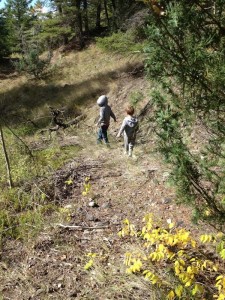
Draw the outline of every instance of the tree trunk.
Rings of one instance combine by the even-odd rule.
[[[107,4],[107,0],[104,0],[104,8],[107,21],[107,23],[108,29],[110,25],[108,11]]]
[[[116,9],[116,7],[115,0],[111,0],[112,5],[114,12]]]
[[[82,34],[82,17],[80,8],[81,2],[81,0],[76,0],[76,6],[77,12],[76,10],[77,24],[79,33]]]
[[[0,134],[1,138],[2,146],[3,151],[6,163],[7,172],[9,187],[11,189],[13,185],[12,180],[11,173],[10,164],[6,148],[4,137],[3,133],[2,126],[0,126]]]
[[[63,2],[59,1],[54,2],[56,3],[56,6],[61,19],[63,19],[63,14],[62,3]],[[63,34],[63,44],[66,45],[68,44],[68,39],[67,35]]]
[[[83,1],[84,13],[84,18],[83,16],[84,22],[84,29],[86,33],[89,33],[89,29],[88,14],[88,9],[87,0],[85,0]]]
[[[84,46],[83,34],[82,19],[81,9],[80,8],[81,4],[81,0],[73,0],[72,3],[72,4],[76,9],[74,23],[74,28],[76,36],[78,39],[78,41],[80,49],[82,49]]]
[[[113,10],[112,8],[112,15],[113,13],[112,18],[112,28],[113,30],[117,30],[117,11],[116,2],[115,0],[111,0]]]
[[[101,25],[101,1],[102,0],[98,1],[97,7],[96,20],[96,28],[97,30],[100,29]]]

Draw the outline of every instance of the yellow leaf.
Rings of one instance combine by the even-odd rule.
[[[167,298],[168,300],[172,300],[175,299],[175,294],[173,290],[172,290],[168,293]]]
[[[221,232],[220,232],[216,234],[216,238],[222,238],[224,234]]]
[[[225,293],[220,293],[218,296],[217,300],[225,300]]]
[[[191,280],[190,280],[186,282],[185,287],[187,287],[191,286],[192,282]]]
[[[195,295],[197,293],[203,293],[204,292],[204,288],[199,284],[195,284],[193,289],[192,290],[192,295]]]
[[[150,257],[154,262],[157,258],[157,253],[154,252],[150,254]]]
[[[124,236],[122,231],[119,231],[118,234],[119,237],[123,237]]]
[[[213,269],[216,273],[218,270],[217,266],[213,266]]]
[[[64,182],[67,184],[70,185],[74,182],[70,179]]]
[[[174,243],[174,241],[173,237],[169,237],[168,242],[168,243],[171,247]]]
[[[178,257],[183,256],[184,252],[184,250],[181,250],[177,252],[178,256]]]
[[[128,219],[125,219],[124,222],[124,224],[129,225],[130,223]]]
[[[185,266],[185,261],[182,259],[180,259],[179,262],[182,266]]]
[[[206,243],[211,242],[212,238],[213,238],[212,235],[202,235],[201,234],[200,239],[202,243]]]
[[[131,253],[126,253],[125,258],[125,265],[128,266],[130,265],[132,256]]]
[[[194,248],[196,248],[196,244],[197,244],[195,240],[191,240],[191,246]]]
[[[158,249],[160,251],[164,251],[165,248],[163,244],[159,244]]]
[[[90,259],[89,261],[84,267],[85,270],[89,270],[93,265],[94,262],[93,259]]]
[[[221,252],[219,253],[222,259],[225,259],[225,249],[221,250],[223,251],[219,251]]]
[[[169,225],[169,229],[172,229],[175,225],[175,223],[170,223]]]
[[[141,273],[144,275],[149,274],[147,273],[152,273],[148,270],[145,270]]]
[[[217,281],[223,278],[223,275],[219,275],[216,279],[216,281]]]
[[[176,287],[175,290],[176,295],[180,298],[181,298],[183,291],[183,287],[184,286],[180,285]]]

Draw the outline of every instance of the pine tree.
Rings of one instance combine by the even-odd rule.
[[[148,76],[158,84],[158,89],[151,94],[155,107],[155,119],[157,123],[157,134],[159,138],[159,148],[166,160],[172,167],[171,176],[177,187],[179,201],[185,201],[194,206],[194,219],[199,218],[223,224],[225,217],[225,173],[224,169],[225,159],[225,67],[224,63],[225,51],[225,2],[220,0],[176,1],[160,1],[146,0],[152,11],[147,30],[148,42],[146,67]]]
[[[6,24],[6,20],[3,13],[3,10],[0,10],[0,34],[1,38],[0,39],[0,59],[8,55],[9,51],[8,37],[9,37],[7,28]]]
[[[6,24],[10,37],[9,42],[11,50],[11,52],[22,52],[25,40],[24,33],[30,28],[30,24],[33,18],[33,16],[30,12],[29,7],[31,0],[7,0],[6,3],[5,10]]]

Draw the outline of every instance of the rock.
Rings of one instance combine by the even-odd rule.
[[[170,198],[167,198],[163,199],[162,203],[164,204],[168,204],[172,202],[172,199]]]
[[[72,291],[74,292],[71,292],[69,296],[72,297],[77,297],[78,293],[77,291]]]
[[[106,208],[110,208],[112,206],[110,202],[106,202],[102,204],[102,208],[105,209]]]
[[[86,219],[89,221],[99,222],[99,219],[95,216],[91,214],[86,213],[88,214],[86,214]]]
[[[90,221],[94,221],[95,219],[95,217],[93,215],[89,214],[87,214],[86,217],[87,220]]]
[[[162,176],[163,177],[163,181],[167,180],[170,175],[170,173],[168,172],[164,172]]]
[[[120,216],[114,215],[111,220],[112,225],[113,224],[116,224],[122,221],[120,220],[123,218],[118,217]]]
[[[72,209],[72,205],[71,204],[69,204],[63,207],[66,209]]]
[[[96,202],[92,200],[93,201],[90,201],[88,205],[91,207],[99,207],[99,206]]]
[[[37,290],[35,294],[35,296],[39,296],[41,294],[45,292],[45,290],[40,288],[40,289]]]
[[[177,226],[178,227],[184,225],[184,221],[180,220],[179,221],[178,220],[176,224]]]

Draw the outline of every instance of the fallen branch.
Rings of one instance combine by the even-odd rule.
[[[100,229],[109,228],[109,225],[105,226],[104,225],[100,226],[96,226],[90,227],[86,226],[72,225],[66,225],[58,223],[59,224],[54,224],[57,226],[67,229],[82,230],[95,230]]]
[[[78,116],[74,119],[66,123],[63,123],[61,119],[58,119],[59,114],[62,113],[62,112],[58,110],[54,110],[51,108],[49,109],[52,109],[51,112],[53,116],[52,123],[56,125],[57,126],[45,129],[40,130],[40,132],[38,133],[42,134],[46,131],[49,131],[50,133],[54,131],[58,131],[60,128],[65,129],[73,125],[74,125],[78,124],[81,120],[85,119],[86,115],[82,115],[84,114]]]

